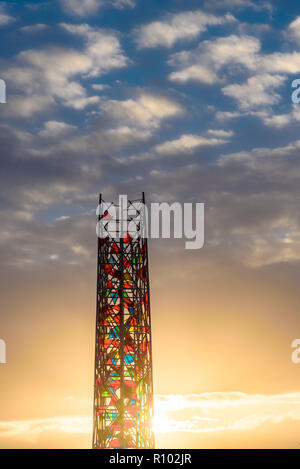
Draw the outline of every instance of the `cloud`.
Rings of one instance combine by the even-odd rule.
[[[20,436],[26,440],[33,441],[42,433],[52,433],[57,432],[62,434],[66,433],[77,434],[87,434],[92,432],[92,421],[90,417],[86,416],[64,416],[62,417],[53,417],[40,419],[17,421],[0,422],[0,438],[14,438]]]
[[[299,182],[298,156],[300,145],[300,141],[294,141],[285,146],[272,148],[255,148],[250,151],[242,151],[221,156],[216,164],[222,169],[223,178],[230,178],[230,183],[228,187],[223,185],[223,191],[228,193],[226,199],[217,201],[218,197],[214,197],[214,205],[220,209],[223,204],[223,214],[216,224],[214,220],[211,221],[215,227],[213,231],[222,233],[222,244],[227,237],[236,245],[245,245],[245,251],[238,254],[239,258],[249,265],[258,266],[300,260],[300,220],[297,214],[297,207],[299,199],[298,180]],[[211,195],[215,190],[212,185]],[[243,213],[248,214],[245,219]],[[224,216],[223,222],[220,220]]]
[[[45,146],[43,141],[36,139],[30,141],[30,157],[45,158],[54,154],[67,156],[78,155],[85,155],[86,159],[95,155],[108,159],[107,154],[115,153],[116,158],[119,151],[129,147],[134,147],[150,139],[160,127],[163,121],[184,115],[185,110],[182,105],[172,98],[154,93],[140,88],[135,94],[134,98],[123,100],[102,99],[100,103],[100,110],[96,115],[96,119],[92,127],[87,130],[83,129],[70,139],[68,133],[72,128],[67,123],[55,121],[46,122],[43,129],[39,132],[38,137],[48,137],[59,139]]]
[[[299,142],[293,142],[276,148],[257,148],[251,151],[224,154],[220,157],[219,145],[226,144],[234,132],[230,130],[209,129],[201,134],[178,133],[178,137],[166,140],[159,134],[159,144],[153,144],[145,153],[145,143],[155,135],[165,120],[182,116],[183,109],[177,101],[165,96],[166,101],[163,106],[159,106],[161,96],[146,90],[140,90],[132,100],[137,106],[137,111],[121,101],[115,100],[93,125],[86,129],[78,129],[71,138],[64,130],[72,130],[56,122],[71,125],[59,120],[46,121],[40,132],[47,131],[53,134],[46,146],[42,136],[14,130],[13,135],[6,127],[2,129],[3,169],[1,180],[2,194],[1,203],[5,210],[22,206],[22,210],[33,212],[58,204],[81,204],[80,196],[85,206],[94,200],[99,184],[109,185],[116,174],[122,174],[122,190],[129,191],[132,186],[132,166],[127,163],[133,161],[135,165],[135,174],[145,176],[141,182],[134,181],[150,193],[162,198],[161,188],[165,188],[174,200],[184,200],[189,193],[195,193],[211,207],[207,216],[207,241],[231,253],[229,258],[253,267],[300,259],[300,221],[297,216],[297,202],[299,198],[299,177],[298,164]],[[58,262],[72,262],[67,250],[61,250],[58,246],[63,246],[59,236],[55,234],[56,241],[45,249],[36,236],[49,239],[46,226],[44,231],[32,219],[27,233],[24,229],[24,223],[11,226],[12,217],[5,221],[2,213],[2,232],[11,234],[2,247],[6,262],[21,263],[21,267],[34,264],[36,258],[39,266],[48,261],[48,255],[58,255]],[[15,250],[16,242],[12,234],[21,231],[24,235],[20,248],[26,247],[34,250],[20,253]],[[80,238],[71,243],[69,239],[66,246],[84,246]],[[109,117],[109,128],[104,128],[102,124]],[[18,183],[11,186],[11,177]],[[177,157],[188,155],[187,160]],[[67,206],[63,214],[69,214]],[[159,159],[159,168],[154,163]]]
[[[292,39],[296,40],[297,43],[300,44],[300,16],[299,16],[292,22],[291,22],[288,28],[288,33],[290,33]]]
[[[46,125],[41,129],[36,125],[33,134],[19,130],[17,126],[0,125],[0,138],[2,143],[3,155],[2,160],[0,209],[11,213],[11,222],[13,222],[13,211],[18,210],[33,212],[39,208],[43,210],[53,204],[69,204],[71,198],[81,194],[90,194],[88,186],[94,177],[99,177],[99,169],[95,163],[93,167],[93,174],[84,170],[83,161],[76,161],[71,157],[75,154],[62,153],[59,147],[61,140],[74,140],[65,131],[70,128],[61,125],[59,130],[57,123]],[[9,226],[7,219],[5,224],[3,214],[3,230],[10,231],[19,230]],[[45,145],[45,139],[37,133],[46,129],[49,139]],[[48,154],[49,158],[43,158],[42,149],[50,149]],[[30,233],[28,240],[34,240]],[[86,153],[84,159],[90,157]],[[10,184],[12,179],[15,184]],[[52,138],[48,133],[51,132]]]
[[[290,124],[291,122],[291,114],[280,114],[282,115],[269,114],[265,112],[263,112],[256,115],[263,119],[263,121],[265,125],[276,128],[281,128],[286,126]]]
[[[207,132],[207,134],[212,135],[216,137],[219,137],[228,138],[234,135],[234,132],[230,130],[214,129],[209,129]]]
[[[254,148],[249,151],[243,151],[221,156],[218,164],[225,165],[231,162],[236,161],[243,162],[243,164],[248,164],[253,168],[259,168],[259,167],[265,171],[272,169],[267,165],[272,165],[275,161],[275,157],[277,157],[277,162],[283,163],[287,160],[287,156],[293,153],[300,148],[300,140],[296,140],[283,147],[267,148]]]
[[[110,100],[102,101],[101,108],[107,115],[119,122],[133,125],[136,127],[143,127],[151,129],[158,128],[162,120],[175,117],[184,114],[184,108],[177,102],[167,97],[157,94],[153,94],[149,92],[141,91],[135,99],[130,99],[122,101]]]
[[[261,109],[256,110],[255,108],[260,107],[259,102],[255,103],[255,90],[254,92],[254,96],[251,97],[252,102],[247,101],[247,96],[245,99],[245,103],[241,102],[239,103],[241,111],[239,112],[234,112],[218,111],[216,114],[216,119],[221,121],[225,121],[231,119],[249,116],[253,116],[261,119],[266,126],[272,127],[277,129],[285,127],[291,124],[296,123],[300,121],[300,110],[299,105],[293,103],[291,111],[283,114],[276,114],[271,107],[264,107]],[[280,97],[275,92],[275,98],[279,101]]]
[[[257,59],[257,70],[270,73],[283,73],[294,74],[300,72],[300,52],[283,53],[279,52],[274,52],[274,53],[262,55]]]
[[[213,25],[219,25],[235,21],[235,18],[229,14],[219,17],[197,10],[169,15],[165,21],[155,21],[146,25],[140,26],[135,32],[135,38],[139,48],[147,48],[163,46],[164,47],[171,47],[179,40],[189,40],[194,39],[202,32],[206,31],[207,27]]]
[[[155,406],[154,429],[157,434],[172,433],[182,433],[245,432],[255,429],[266,423],[271,424],[279,424],[285,421],[300,421],[300,392],[276,395],[250,394],[239,392],[210,392],[201,394],[195,394],[159,395],[155,396]],[[61,439],[66,439],[67,435],[92,435],[92,417],[88,415],[69,415],[36,419],[4,421],[0,422],[0,442],[7,445],[9,440],[16,440],[26,442],[28,447],[34,447],[37,441],[44,437],[50,441],[54,434],[59,435]]]
[[[95,232],[95,219],[91,214],[81,213],[81,216],[66,217],[44,223],[37,219],[34,212],[18,210],[12,213],[7,210],[1,210],[1,217],[3,221],[0,231],[0,257],[4,266],[18,270],[44,270],[49,263],[56,261],[63,265],[68,265],[90,263],[92,255],[89,236],[93,239]],[[67,205],[67,199],[74,194],[75,190],[57,181],[56,185],[45,187],[45,194],[40,194],[37,186],[22,191],[29,207],[30,196],[34,205],[38,196],[40,199],[39,206],[48,205],[52,198],[57,202],[62,201]]]
[[[3,26],[5,26],[15,21],[14,17],[13,17],[7,12],[7,8],[5,3],[0,5],[0,27]]]
[[[66,12],[80,16],[83,16],[91,14],[96,12],[100,7],[104,5],[104,1],[100,0],[61,0],[61,4],[63,8]]]
[[[299,170],[298,157],[300,145],[299,141],[293,141],[286,145],[255,148],[249,151],[225,152],[221,153],[217,146],[202,146],[192,149],[185,149],[179,140],[164,149],[170,153],[158,153],[155,146],[147,152],[136,153],[118,159],[124,168],[128,168],[128,162],[134,162],[136,173],[146,175],[142,183],[148,185],[148,191],[152,194],[157,194],[157,200],[186,200],[190,194],[197,194],[197,199],[204,202],[209,208],[206,213],[206,252],[217,252],[221,258],[226,251],[228,264],[236,261],[240,265],[245,265],[254,268],[286,262],[296,262],[300,260],[300,220],[298,208],[300,195],[299,188]],[[198,137],[208,138],[211,136],[208,132]],[[222,140],[226,138],[213,136]],[[159,165],[155,164],[160,157]]]
[[[245,84],[234,84],[228,85],[222,88],[222,92],[227,96],[229,96],[237,100],[240,108],[245,110],[268,105],[273,105],[279,102],[281,98],[280,95],[275,92],[275,89],[281,86],[286,79],[286,77],[279,75],[273,75],[265,73],[265,74],[256,75],[249,78]]]
[[[90,61],[89,70],[86,71],[88,77],[98,76],[111,70],[121,68],[127,65],[128,61],[121,48],[120,42],[114,33],[97,30],[86,24],[80,25],[73,25],[62,23],[61,27],[72,34],[80,36],[84,39],[86,44],[85,53],[88,57]]]
[[[44,30],[48,28],[47,24],[37,23],[35,24],[21,27],[20,30],[21,32],[26,33],[37,33]]]
[[[248,431],[258,427],[264,423],[279,423],[285,420],[300,420],[300,393],[298,392],[288,394],[274,395],[248,394],[240,392],[211,392],[200,394],[178,395],[157,395],[155,401],[155,405],[157,416],[155,423],[155,431],[159,433],[179,432],[196,433],[238,431]]]
[[[265,110],[253,112],[253,114],[260,118],[264,123],[266,125],[270,127],[277,128],[282,128],[286,126],[300,121],[300,110],[299,105],[293,104],[290,112],[282,114],[277,114],[270,110]]]
[[[275,91],[287,80],[288,75],[300,73],[300,53],[296,51],[283,53],[275,52],[268,54],[262,54],[260,50],[260,41],[252,36],[244,35],[238,36],[233,35],[219,38],[214,41],[203,41],[195,50],[183,51],[171,55],[168,64],[177,69],[169,74],[169,80],[184,84],[190,81],[200,82],[211,85],[220,82],[228,82],[221,89],[223,94],[236,100],[240,111],[217,111],[216,120],[223,120],[250,115],[259,118],[267,126],[275,128],[282,128],[293,122],[299,122],[300,116],[298,109],[293,105],[291,112],[277,114],[273,111],[273,107],[281,102],[281,95]],[[231,77],[237,74],[248,74],[246,81],[241,83],[230,83]],[[299,19],[297,18],[289,27],[290,33],[296,34]]]
[[[53,121],[49,121],[44,123],[44,129],[39,132],[39,136],[48,138],[60,136],[65,134],[68,133],[76,128],[75,126],[70,125],[63,122]]]
[[[178,139],[170,141],[165,142],[156,146],[155,150],[158,154],[165,155],[172,155],[180,153],[185,154],[191,153],[197,148],[209,146],[215,146],[224,144],[229,142],[227,140],[219,138],[208,138],[200,135],[188,134],[184,134]]]
[[[5,115],[9,117],[15,117],[15,116],[23,118],[25,117],[29,117],[35,114],[39,114],[44,113],[45,109],[49,109],[54,106],[55,100],[50,96],[38,95],[38,94],[30,96],[14,95],[10,96],[9,102],[5,109]]]
[[[273,111],[273,107],[281,102],[281,96],[277,91],[284,83],[289,75],[293,75],[300,72],[300,53],[296,51],[292,52],[275,52],[268,54],[261,53],[260,46],[260,41],[252,36],[244,35],[238,36],[233,35],[219,38],[214,41],[203,41],[195,50],[184,51],[171,55],[168,64],[177,69],[169,74],[169,79],[183,84],[190,81],[200,82],[211,85],[220,82],[228,82],[221,89],[223,94],[236,100],[240,111],[217,111],[216,120],[223,120],[250,115],[259,118],[267,127],[282,128],[294,122],[299,122],[300,116],[298,109],[294,106],[290,112],[278,114]],[[230,83],[232,76],[249,74],[243,83]],[[296,34],[299,19],[298,18],[290,25],[289,30]]]
[[[221,121],[225,121],[229,119],[233,119],[238,118],[242,115],[240,112],[236,111],[232,112],[233,111],[217,111],[216,114],[216,119]]]
[[[172,55],[167,63],[178,70],[169,75],[169,80],[185,83],[189,81],[195,81],[212,84],[220,80],[218,73],[223,66],[236,64],[251,70],[255,69],[257,54],[260,48],[260,43],[258,39],[250,36],[241,36],[231,35],[231,36],[219,38],[213,41],[205,41],[192,51],[183,51]]]
[[[132,8],[136,5],[134,0],[60,0],[61,5],[65,12],[78,16],[87,16],[91,15],[95,13],[102,8],[109,7],[121,9],[128,7]]]
[[[51,104],[57,103],[79,110],[99,102],[99,96],[88,96],[86,90],[79,80],[101,75],[117,68],[126,67],[127,59],[122,50],[118,38],[111,32],[107,33],[93,28],[87,25],[75,25],[62,24],[61,28],[68,33],[76,35],[82,38],[85,46],[81,52],[76,49],[50,46],[43,49],[32,49],[23,51],[18,54],[13,64],[9,64],[3,74],[4,78],[19,92],[25,93],[25,97],[12,94],[6,109],[9,114],[25,116],[40,111],[39,103],[44,100],[44,110]],[[20,103],[24,98],[24,104]],[[16,106],[16,102],[21,104]]]
[[[74,245],[76,246],[72,246],[72,249],[75,254],[79,255],[88,256],[89,254],[89,250],[84,247],[79,245]]]
[[[149,160],[153,160],[165,157],[190,156],[197,155],[196,151],[202,148],[206,148],[213,147],[229,143],[229,139],[235,132],[218,129],[219,130],[207,130],[206,135],[188,134],[183,134],[177,139],[166,141],[155,146],[148,151],[139,154],[135,154],[125,157],[118,157],[116,160],[122,164],[135,163]],[[159,174],[159,171],[153,170],[150,174]]]
[[[112,0],[111,3],[113,7],[121,9],[128,7],[132,7],[131,8],[135,7],[136,3],[136,1],[134,0]]]
[[[94,84],[93,83],[92,88],[97,91],[102,91],[106,89],[110,88],[110,85],[104,84]]]
[[[234,8],[239,9],[250,8],[256,10],[267,10],[272,11],[273,9],[272,3],[266,1],[262,1],[258,3],[254,1],[248,0],[209,0],[204,3],[205,8],[213,10],[217,9],[221,9]]]
[[[268,54],[262,54],[260,50],[260,42],[256,37],[245,35],[237,36],[233,35],[219,38],[214,41],[203,41],[196,49],[182,51],[171,55],[168,61],[169,65],[177,69],[169,74],[169,80],[184,84],[191,81],[213,85],[218,82],[227,82],[226,86],[221,87],[223,94],[237,100],[239,108],[246,113],[261,117],[266,125],[277,127],[283,126],[298,117],[293,111],[290,117],[286,115],[273,116],[269,109],[280,102],[281,97],[276,91],[284,82],[289,74],[295,74],[300,72],[300,53],[296,51],[283,53],[275,52]],[[232,76],[248,73],[248,77],[244,83],[230,83]],[[238,116],[234,111],[224,112],[219,111],[217,115],[218,120]],[[258,108],[264,110],[264,115],[253,112]]]
[[[99,160],[99,164],[105,161],[107,168],[109,159],[108,155],[112,153],[116,154],[127,147],[143,144],[152,137],[152,130],[145,128],[124,125],[120,125],[109,129],[101,130],[93,130],[82,135],[75,136],[71,139],[67,137],[58,143],[56,142],[52,145],[46,147],[41,145],[31,151],[31,154],[44,158],[49,157],[56,153],[71,157],[75,155],[80,156],[85,155],[87,161],[91,156],[97,156]],[[89,172],[87,166],[86,171]],[[93,174],[96,176],[96,172]]]

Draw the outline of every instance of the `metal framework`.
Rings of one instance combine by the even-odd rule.
[[[98,238],[97,297],[95,364],[94,408],[93,448],[154,448],[154,436],[152,428],[153,408],[152,352],[151,345],[151,327],[149,293],[149,279],[147,239],[144,235],[145,223],[144,207],[145,199],[144,192],[142,199],[128,202],[126,209],[127,221],[136,222],[136,226],[140,233],[138,237],[131,236],[129,230],[124,232],[120,221],[125,219],[118,204],[105,204],[118,211],[117,225],[119,236],[113,238],[109,236]],[[98,224],[102,224],[101,229],[107,229],[111,219],[110,208],[99,213]],[[99,207],[103,206],[104,202],[100,194]]]

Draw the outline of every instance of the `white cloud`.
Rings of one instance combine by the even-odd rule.
[[[288,30],[288,32],[292,35],[290,36],[294,39],[300,44],[300,16],[298,16],[294,21],[290,23]]]
[[[228,111],[218,111],[216,114],[216,119],[221,121],[225,121],[229,119],[233,119],[241,117],[242,114],[241,113],[236,111],[232,112]]]
[[[172,72],[169,76],[169,80],[176,81],[181,83],[185,83],[188,81],[196,81],[209,84],[212,84],[218,81],[217,74],[208,66],[198,64],[194,65],[188,66],[176,72]]]
[[[280,96],[274,90],[282,85],[286,78],[281,75],[273,75],[265,73],[265,74],[256,75],[249,78],[245,84],[232,84],[222,88],[222,92],[227,96],[229,96],[237,100],[240,108],[245,110],[263,106],[277,104],[280,100]]]
[[[77,110],[81,110],[91,105],[98,103],[100,100],[98,96],[93,96],[89,97],[85,97],[72,100],[70,104],[69,105],[75,109]]]
[[[299,105],[293,103],[291,112],[283,114],[276,114],[271,111],[264,110],[256,112],[253,112],[253,114],[262,119],[265,125],[276,128],[282,128],[286,126],[300,121],[300,110]]]
[[[183,113],[184,111],[183,107],[175,101],[163,96],[143,92],[135,99],[130,99],[122,101],[112,100],[108,100],[101,103],[102,110],[108,113],[113,118],[120,122],[129,123],[135,126],[155,129],[159,126],[160,122],[164,119],[175,117]]]
[[[61,27],[70,33],[83,37],[86,43],[86,47],[84,53],[88,58],[90,62],[89,64],[89,68],[86,72],[87,77],[98,76],[109,71],[117,68],[121,68],[127,65],[128,61],[122,50],[118,39],[111,31],[110,33],[95,29],[86,24],[80,25],[73,25],[62,23]]]
[[[57,218],[56,217],[56,221],[63,221],[68,220],[72,217],[68,216],[61,216]]]
[[[110,86],[105,84],[94,84],[93,83],[92,88],[97,91],[102,91],[106,89],[110,88]]]
[[[290,124],[291,120],[291,115],[289,114],[283,114],[279,115],[269,114],[265,112],[261,112],[263,113],[257,113],[258,117],[261,117],[265,125],[276,128],[280,128],[284,127],[289,124]]]
[[[166,119],[174,118],[181,115],[185,112],[184,108],[177,102],[167,97],[142,91],[141,90],[136,98],[122,101],[114,100],[105,100],[101,101],[101,113],[111,120],[113,127],[109,129],[97,129],[86,135],[74,136],[72,139],[66,138],[54,146],[40,147],[34,150],[39,156],[47,156],[55,152],[67,152],[94,155],[99,155],[99,149],[103,152],[116,152],[125,146],[148,140],[159,127],[162,121]]]
[[[187,156],[193,154],[196,149],[221,145],[229,143],[229,138],[234,134],[232,131],[216,130],[212,130],[205,133],[210,136],[191,134],[183,134],[177,139],[166,141],[153,147],[148,151],[137,154],[133,154],[129,157],[118,157],[117,160],[122,163],[128,164],[128,162],[133,162],[147,160],[154,160],[162,157],[182,156]],[[158,174],[157,170],[153,170],[149,174]]]
[[[260,42],[256,37],[245,35],[238,36],[232,35],[227,37],[222,37],[212,41],[203,41],[195,50],[183,51],[171,55],[168,64],[177,70],[170,73],[169,80],[181,83],[192,81],[210,84],[227,80],[233,75],[245,70],[250,75],[245,83],[233,83],[222,87],[223,94],[237,99],[240,108],[245,111],[261,107],[271,106],[280,102],[280,95],[273,91],[282,85],[288,74],[295,74],[300,72],[300,52],[260,54]],[[284,124],[288,119],[281,117],[269,121],[277,125]],[[294,24],[295,28],[299,23],[298,18]],[[223,112],[223,118],[227,117]]]
[[[238,392],[209,392],[211,393],[180,395],[157,395],[155,401],[155,405],[157,418],[155,420],[155,431],[158,433],[180,432],[197,433],[236,431],[244,431],[251,430],[258,427],[264,423],[279,423],[285,420],[300,420],[300,393],[298,392],[287,394],[275,395],[249,394]],[[178,417],[183,409],[185,414],[184,419]]]
[[[18,421],[14,421],[0,422],[0,438],[10,438],[20,436],[27,440],[33,440],[41,434],[49,432],[69,433],[74,434],[86,434],[91,432],[92,428],[92,422],[89,416],[65,416],[61,417],[51,417],[42,419],[38,419]]]
[[[222,145],[229,142],[227,140],[219,138],[209,138],[199,135],[188,134],[184,134],[178,139],[170,141],[165,142],[156,146],[155,149],[156,152],[163,155],[169,155],[176,154],[180,153],[187,154],[193,151],[194,149],[202,147]]]
[[[171,55],[168,64],[178,69],[169,75],[170,80],[184,83],[188,81],[196,81],[213,84],[221,79],[217,74],[224,65],[240,65],[247,69],[254,70],[256,64],[257,54],[260,49],[260,43],[258,39],[250,36],[241,36],[231,35],[231,36],[219,38],[213,41],[205,41],[198,46],[195,50],[189,51],[184,51]]]
[[[50,103],[57,102],[75,109],[82,109],[87,106],[99,102],[99,96],[88,96],[86,90],[77,79],[98,76],[114,69],[124,67],[127,63],[127,59],[123,53],[118,39],[112,32],[108,33],[94,29],[87,25],[75,25],[61,24],[62,28],[69,33],[82,37],[85,45],[82,52],[72,48],[50,47],[40,50],[34,49],[23,51],[17,56],[14,64],[7,67],[3,74],[3,78],[8,80],[14,87],[28,95],[23,100],[31,99],[36,103],[39,96]],[[8,112],[18,114],[18,108],[12,105],[11,99],[7,107],[12,109]],[[26,103],[31,108],[27,115],[32,114],[37,106]],[[20,108],[20,115],[26,115],[22,112]]]
[[[260,56],[257,61],[257,69],[258,71],[278,73],[285,73],[294,74],[300,72],[300,52],[285,53],[275,52],[273,53]]]
[[[49,259],[53,261],[60,259],[58,258],[60,257],[56,254],[53,254],[49,256]]]
[[[86,256],[89,255],[89,251],[83,246],[79,245],[74,245],[76,246],[72,246],[72,250],[75,254],[80,255]]]
[[[280,164],[285,164],[287,161],[287,156],[299,150],[300,146],[300,140],[296,140],[283,147],[271,148],[255,148],[250,151],[244,151],[233,153],[227,155],[223,155],[219,160],[218,164],[222,165],[226,165],[233,162],[241,162],[244,164],[246,164],[253,169],[259,169],[264,171],[268,171],[275,162],[275,156],[279,159]],[[295,174],[293,169],[292,174]],[[285,159],[283,158],[285,155]]]
[[[36,154],[41,157],[45,157],[55,152],[91,155],[98,155],[107,152],[117,152],[125,146],[147,141],[159,127],[163,120],[174,118],[181,115],[185,112],[184,108],[177,102],[167,97],[143,91],[140,91],[136,98],[122,101],[114,100],[105,100],[101,101],[101,114],[105,115],[111,122],[112,127],[108,129],[97,129],[85,135],[73,136],[72,139],[66,137],[54,146],[44,145],[31,150],[31,154]],[[57,127],[55,122],[51,127]],[[49,128],[45,131],[48,135]]]
[[[214,129],[209,129],[207,132],[207,134],[215,136],[215,137],[228,138],[234,135],[234,132],[230,130]]]
[[[300,108],[298,104],[293,104],[290,112],[282,114],[278,114],[274,113],[271,107],[262,108],[262,109],[255,110],[256,106],[255,99],[253,95],[253,102],[251,107],[249,101],[249,107],[245,105],[241,112],[234,112],[218,111],[216,114],[216,119],[221,121],[248,116],[254,116],[262,120],[264,124],[270,127],[278,128],[282,128],[293,123],[296,123],[300,121]],[[240,105],[241,110],[243,105]],[[279,101],[279,95],[278,98]]]
[[[4,77],[20,89],[22,89],[29,95],[29,99],[35,100],[36,95],[42,92],[45,100],[50,99],[58,98],[63,105],[72,107],[76,105],[76,101],[86,98],[86,91],[80,83],[71,79],[76,75],[81,75],[92,69],[92,63],[90,58],[77,51],[59,48],[50,48],[42,50],[29,50],[20,53],[17,59],[17,64],[8,69],[4,73]],[[15,108],[16,113],[19,110]]]
[[[146,48],[162,46],[167,47],[171,47],[176,41],[185,39],[186,40],[196,38],[200,33],[205,31],[209,25],[218,25],[235,21],[234,17],[229,14],[219,17],[198,10],[196,11],[192,11],[170,15],[165,21],[156,21],[140,27],[135,31],[136,41],[140,48]]]
[[[181,83],[192,81],[213,84],[220,82],[229,81],[232,76],[245,72],[249,75],[244,83],[230,83],[222,87],[223,94],[234,98],[237,102],[241,112],[231,111],[217,111],[216,116],[217,120],[222,120],[249,115],[255,116],[261,119],[265,125],[279,128],[300,120],[300,112],[294,107],[290,113],[276,115],[273,111],[272,107],[280,102],[281,96],[276,90],[282,86],[288,75],[300,73],[300,52],[295,51],[286,53],[276,52],[269,54],[262,54],[260,50],[260,42],[256,37],[245,35],[238,36],[233,35],[219,38],[214,41],[203,41],[195,50],[187,50],[171,55],[168,62],[176,70],[169,74],[169,79]],[[300,20],[300,16],[290,25],[289,29],[295,36]]]
[[[47,121],[49,122],[45,122],[43,130],[39,131],[39,136],[49,138],[64,135],[75,129],[75,126],[70,125],[63,122],[53,121]]]

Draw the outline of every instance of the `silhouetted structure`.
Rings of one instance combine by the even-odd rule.
[[[97,297],[95,367],[94,411],[93,448],[154,448],[154,437],[152,428],[153,406],[152,358],[151,343],[151,328],[149,294],[149,280],[147,239],[145,235],[144,194],[143,199],[127,202],[126,214],[120,205],[104,202],[100,194],[99,202],[98,235],[103,235],[98,240]],[[119,236],[113,238],[102,234],[113,225],[111,214],[112,209],[116,210],[117,218],[115,222]],[[124,219],[134,223],[140,236],[134,237],[130,230],[123,232],[122,223]]]

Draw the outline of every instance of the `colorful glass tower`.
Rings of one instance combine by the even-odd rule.
[[[100,194],[98,212],[98,250],[95,367],[93,447],[94,448],[154,448],[154,436],[152,428],[153,406],[152,352],[151,345],[151,329],[147,238],[145,234],[146,225],[144,192],[141,200],[127,201],[125,205],[104,202]]]

